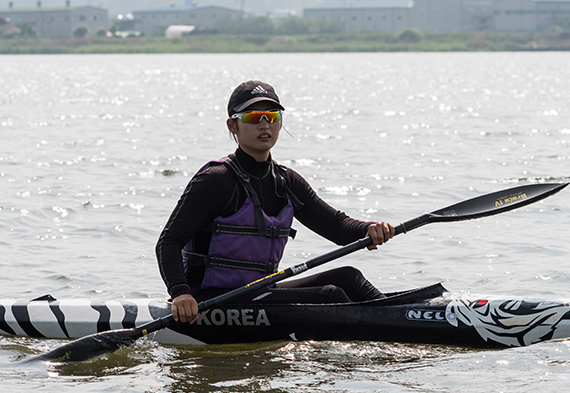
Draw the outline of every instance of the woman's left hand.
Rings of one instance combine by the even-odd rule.
[[[378,248],[377,246],[381,245],[386,242],[390,239],[395,235],[395,230],[393,226],[389,223],[385,222],[371,224],[368,228],[366,236],[370,236],[374,244],[368,247],[369,250],[374,250]]]

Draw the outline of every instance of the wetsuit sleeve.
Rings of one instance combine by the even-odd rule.
[[[187,278],[184,272],[181,251],[194,235],[208,223],[218,216],[231,199],[232,191],[232,182],[227,179],[228,174],[223,166],[210,167],[204,172],[194,177],[187,186],[166,224],[159,238],[155,249],[161,275],[167,287],[170,296],[174,298],[182,294],[190,294],[193,286],[199,285],[203,277]]]
[[[338,245],[345,245],[362,238],[366,235],[367,229],[372,222],[366,222],[354,219],[342,212],[334,208],[321,199],[314,190],[303,177],[291,169],[287,169],[287,173],[288,183],[292,191],[301,201],[304,205],[300,210],[296,211],[295,218],[307,227],[313,231]]]

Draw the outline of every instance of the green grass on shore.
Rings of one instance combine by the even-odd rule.
[[[507,34],[484,32],[450,34],[428,34],[412,38],[383,33],[288,35],[263,36],[259,35],[200,35],[170,39],[159,37],[102,38],[68,39],[46,39],[0,38],[0,54],[64,54],[115,53],[273,53],[308,52],[434,52],[457,51],[525,51],[570,50],[570,32],[565,32],[534,34],[529,33]]]

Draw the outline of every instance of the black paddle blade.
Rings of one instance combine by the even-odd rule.
[[[93,358],[106,353],[111,353],[122,347],[129,346],[138,338],[142,336],[139,329],[134,328],[132,329],[116,330],[93,334],[73,341],[60,347],[40,355],[35,356],[25,360],[23,363],[29,363],[43,361],[67,364],[78,362]]]
[[[128,346],[135,342],[139,338],[161,329],[172,325],[176,323],[172,314],[167,315],[134,328],[107,331],[93,334],[73,341],[51,351],[27,359],[22,363],[29,363],[41,361],[45,361],[68,364],[82,361],[96,357],[106,353],[111,353],[120,348]]]
[[[490,216],[525,206],[541,200],[558,192],[567,186],[569,183],[557,184],[559,183],[546,183],[542,184],[534,184],[521,186],[499,191],[470,199],[421,216],[401,224],[396,227],[396,234],[404,233],[430,223],[441,222],[451,222],[467,220]]]
[[[464,201],[433,212],[429,214],[432,222],[438,222],[455,221],[473,219],[497,214],[525,206],[543,199],[558,192],[567,186],[570,183],[559,184],[546,183],[542,184],[534,184],[521,186],[492,193]]]

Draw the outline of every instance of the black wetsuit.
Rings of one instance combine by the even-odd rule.
[[[201,266],[191,267],[185,275],[181,255],[182,248],[193,238],[197,252],[207,254],[211,233],[202,230],[218,216],[227,217],[237,212],[246,200],[246,192],[233,171],[225,165],[214,165],[194,177],[187,186],[158,240],[156,252],[162,277],[172,298],[185,294],[192,294],[198,302],[227,291],[227,289],[200,289],[205,267]],[[303,278],[279,283],[273,288],[261,290],[272,292],[263,300],[272,303],[323,303],[368,300],[384,296],[374,286],[367,281],[357,269],[348,267],[328,271]],[[326,204],[300,175],[291,169],[286,169],[285,176],[287,186],[303,205],[295,211],[295,218],[309,229],[339,245],[345,245],[364,237],[370,223],[356,220]],[[284,193],[278,190],[269,161],[258,162],[239,148],[229,157],[237,161],[242,169],[250,175],[252,184],[261,201],[262,208],[269,216],[276,216],[288,202]],[[259,291],[250,296],[246,296],[239,302],[247,302],[260,295]]]

